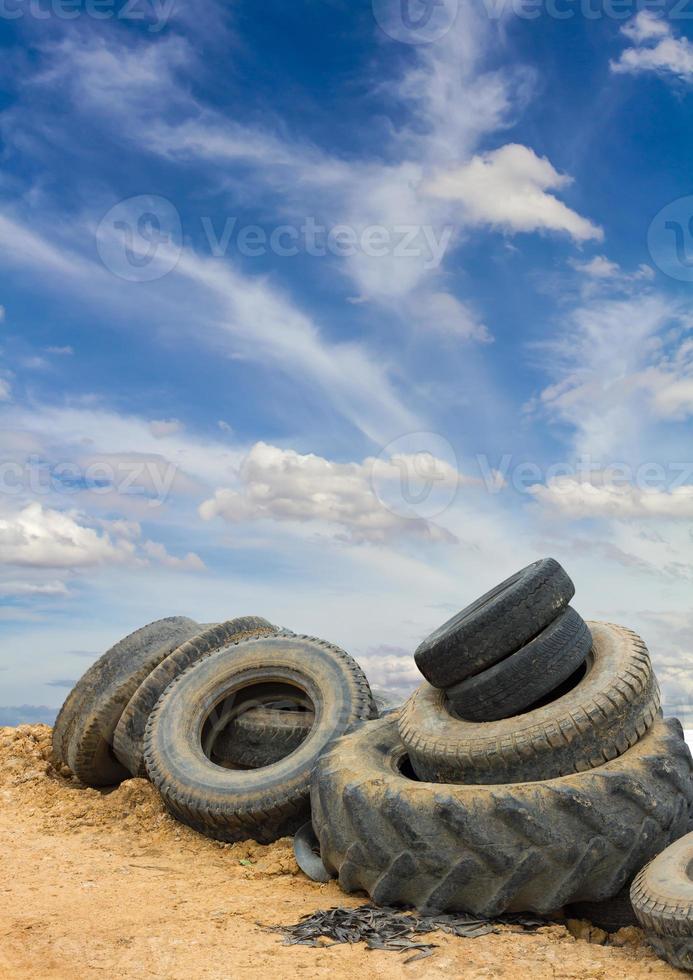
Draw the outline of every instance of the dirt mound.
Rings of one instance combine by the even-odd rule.
[[[322,948],[288,947],[261,925],[288,924],[317,909],[363,904],[364,896],[345,896],[334,882],[321,886],[306,879],[296,865],[289,839],[265,846],[250,842],[228,845],[206,839],[171,818],[148,781],[134,778],[111,790],[86,789],[66,771],[56,772],[50,761],[51,729],[43,725],[0,728],[0,893],[5,898],[0,946],[0,976],[25,979],[111,976],[212,979],[229,977],[292,976],[341,978],[358,973],[359,978],[463,975],[467,978],[517,977],[521,971],[536,980],[552,978],[674,978],[681,975],[654,957],[637,929],[625,929],[610,937],[584,923],[553,924],[530,933],[511,927],[472,940],[435,933],[426,939],[439,944],[434,956],[407,966],[397,953],[367,950],[362,944]]]

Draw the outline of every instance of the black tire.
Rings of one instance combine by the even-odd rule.
[[[623,888],[611,898],[600,902],[579,902],[568,905],[564,910],[566,918],[582,919],[587,921],[609,933],[615,933],[621,928],[638,925],[637,920],[630,899],[630,883]]]
[[[297,749],[311,731],[316,717],[312,710],[291,710],[261,705],[252,707],[231,721],[216,739],[213,749],[213,761],[228,767],[259,768],[274,764]]]
[[[527,643],[553,621],[574,595],[574,585],[560,564],[552,558],[546,558],[527,566],[476,600],[433,632],[420,644],[415,653],[415,662],[423,675],[434,687],[447,688],[497,663]]]
[[[310,776],[317,760],[333,741],[356,723],[373,716],[376,711],[366,676],[354,660],[340,648],[315,638],[285,635],[250,640],[218,651],[177,677],[159,700],[148,721],[145,737],[145,760],[150,780],[159,790],[168,809],[178,819],[210,837],[229,842],[249,838],[266,843],[293,832],[308,819]],[[251,771],[238,771],[220,767],[211,760],[215,737],[233,717],[237,692],[263,700],[263,684],[289,684],[308,696],[315,710],[315,722],[309,735],[295,751],[271,766]]]
[[[506,911],[546,914],[574,901],[601,901],[618,892],[645,860],[682,831],[693,792],[693,761],[677,721],[659,719],[640,742],[623,755],[592,770],[547,781],[508,785],[435,784],[418,782],[408,776],[406,748],[399,738],[395,721],[387,718],[368,723],[338,742],[320,759],[313,778],[311,796],[313,825],[320,842],[322,861],[346,892],[365,890],[376,904],[413,906],[425,912],[464,911],[491,917]]]
[[[583,619],[572,607],[567,607],[555,620],[526,645],[500,662],[446,690],[448,701],[453,711],[463,719],[477,721],[492,721],[517,715],[535,705],[569,678],[585,660],[591,648],[592,642],[590,631]]]
[[[499,783],[547,779],[598,766],[626,751],[649,729],[659,709],[660,693],[645,644],[634,632],[611,624],[589,623],[594,643],[585,663],[585,674],[573,688],[553,702],[512,718],[483,723],[465,721],[452,716],[446,708],[444,692],[423,683],[398,713],[399,730],[418,778],[435,782]]]
[[[132,776],[147,776],[144,761],[144,734],[149,716],[159,698],[171,682],[191,665],[230,643],[256,636],[277,633],[279,629],[260,617],[240,617],[211,626],[180,645],[163,659],[146,675],[133,693],[122,713],[114,733],[113,742],[114,751],[117,758]]]
[[[112,747],[113,733],[127,702],[140,683],[155,666],[174,649],[199,630],[199,624],[185,617],[169,617],[149,624],[134,632],[114,645],[88,669],[69,694],[58,715],[53,729],[52,752],[53,763],[58,767],[66,764],[84,785],[97,787],[119,783],[130,775],[113,754]]]
[[[693,970],[693,833],[689,833],[664,850],[639,872],[631,886],[631,899],[634,911],[648,941],[659,955],[680,969]]]

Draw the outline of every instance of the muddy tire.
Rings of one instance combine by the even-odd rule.
[[[52,755],[55,766],[67,765],[83,784],[96,787],[116,784],[129,777],[131,773],[122,766],[112,751],[113,734],[121,715],[131,696],[148,673],[173,650],[199,630],[199,624],[185,617],[169,617],[144,626],[118,642],[91,666],[73,688],[58,714],[53,731]]]
[[[466,720],[491,721],[518,715],[536,704],[566,681],[584,662],[591,648],[592,642],[590,631],[585,622],[572,607],[568,607],[535,638],[502,661],[450,688],[446,692],[448,701],[455,713]]]
[[[689,833],[664,850],[636,876],[631,888],[631,900],[635,914],[646,935],[648,941],[659,955],[680,969],[693,970],[693,833]]]
[[[311,731],[315,718],[313,710],[291,710],[256,705],[230,722],[215,741],[213,749],[213,761],[228,767],[259,768],[274,764],[297,749]]]
[[[148,721],[145,737],[145,761],[150,780],[159,790],[168,809],[175,817],[206,835],[226,842],[251,838],[265,844],[293,832],[308,819],[310,775],[318,759],[331,743],[356,723],[374,716],[376,710],[366,677],[354,660],[340,648],[315,638],[285,635],[248,640],[216,652],[178,676],[158,701]],[[272,765],[253,771],[238,771],[220,767],[212,761],[216,737],[233,719],[238,694],[263,700],[263,685],[289,684],[309,697],[316,715],[310,734],[294,752]]]
[[[628,750],[651,726],[659,710],[660,693],[645,644],[634,632],[612,624],[589,623],[593,642],[584,667],[585,674],[570,691],[550,703],[513,718],[483,723],[471,722],[454,717],[446,707],[445,692],[423,683],[399,711],[399,730],[415,772],[419,779],[436,782],[500,783],[547,779],[600,766]]]
[[[210,626],[179,645],[164,658],[146,675],[133,693],[122,713],[113,736],[113,747],[116,757],[132,776],[146,776],[144,761],[144,734],[149,716],[159,698],[171,682],[191,665],[230,643],[255,636],[276,633],[279,629],[260,617],[240,617]]]
[[[430,912],[459,910],[492,917],[506,911],[530,911],[543,915],[574,901],[601,901],[617,893],[647,858],[682,832],[693,791],[693,762],[678,722],[658,719],[641,741],[623,755],[593,770],[548,781],[508,785],[431,784],[416,781],[407,775],[407,754],[394,720],[387,718],[368,723],[339,741],[320,759],[311,785],[312,818],[325,866],[346,892],[366,891],[377,905],[406,905]]]
[[[621,928],[638,925],[630,899],[630,883],[611,898],[601,902],[578,902],[567,906],[564,910],[566,917],[586,920],[609,933],[615,933]]]
[[[435,687],[448,688],[497,663],[521,648],[553,621],[574,595],[574,585],[560,564],[549,557],[534,563],[521,570],[472,603],[433,632],[420,644],[415,653],[415,661],[422,675]]]

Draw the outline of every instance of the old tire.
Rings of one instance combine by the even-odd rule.
[[[425,683],[416,690],[398,714],[400,734],[418,778],[429,781],[491,783],[548,779],[598,766],[626,751],[649,729],[659,708],[659,689],[644,642],[634,632],[612,624],[589,623],[593,644],[585,664],[586,673],[572,690],[550,703],[513,718],[483,723],[470,722],[453,717],[446,708],[445,693]]]
[[[658,719],[641,741],[623,755],[592,770],[547,781],[508,785],[430,784],[407,777],[407,754],[394,721],[386,717],[363,726],[339,741],[320,759],[311,785],[312,818],[324,863],[346,892],[365,890],[376,904],[414,906],[426,912],[459,910],[492,917],[506,911],[528,911],[545,914],[574,901],[599,901],[617,893],[647,858],[682,831],[693,792],[693,761],[677,721]]]
[[[450,688],[446,692],[448,701],[454,712],[466,721],[491,721],[518,715],[540,701],[567,680],[585,660],[590,650],[592,641],[589,629],[579,614],[570,605],[532,640],[517,651],[498,663]]]
[[[693,970],[693,833],[689,833],[664,850],[639,872],[631,886],[631,899],[634,911],[648,941],[658,954],[680,969]]]
[[[151,670],[176,647],[199,631],[199,624],[185,617],[169,617],[144,626],[118,642],[88,669],[69,694],[58,715],[53,729],[52,756],[55,766],[66,765],[84,784],[95,787],[119,783],[130,775],[114,755],[112,749],[113,733],[122,713],[132,694]]]
[[[356,723],[374,716],[375,707],[365,674],[352,658],[336,646],[314,638],[286,635],[254,639],[218,651],[177,677],[161,697],[149,718],[145,736],[145,761],[149,776],[172,815],[208,836],[227,842],[250,838],[266,843],[293,832],[308,819],[310,776],[318,758],[334,740]],[[235,697],[240,691],[262,697],[263,684],[288,684],[307,694],[315,710],[315,722],[309,735],[295,751],[271,766],[251,771],[236,771],[214,764],[211,758],[215,736],[233,719]]]
[[[192,664],[231,643],[254,636],[275,633],[279,630],[262,617],[248,616],[233,619],[211,626],[179,645],[164,658],[143,678],[124,709],[114,733],[113,744],[116,757],[132,776],[146,776],[143,752],[144,734],[149,716],[159,698],[170,683]]]
[[[274,764],[297,749],[311,731],[316,717],[312,710],[293,710],[277,708],[272,701],[269,706],[260,705],[252,707],[231,721],[214,742],[213,760],[228,767],[259,768]]]
[[[527,643],[553,621],[574,595],[574,585],[560,564],[553,559],[547,558],[533,563],[501,583],[466,607],[428,636],[415,651],[415,661],[422,675],[435,687],[448,688],[497,663]]]
[[[600,902],[579,902],[568,905],[564,910],[567,918],[583,919],[587,921],[609,933],[615,933],[621,928],[638,925],[630,899],[630,882],[613,897]]]

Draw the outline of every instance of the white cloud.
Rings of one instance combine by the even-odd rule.
[[[403,517],[386,508],[373,490],[374,469],[377,480],[400,480],[400,463],[406,466],[412,459],[399,455],[390,461],[368,457],[361,463],[337,463],[313,454],[303,454],[258,442],[251,450],[239,470],[240,489],[218,488],[213,497],[200,505],[199,514],[207,521],[219,516],[233,525],[265,519],[298,524],[310,522],[316,525],[335,526],[349,539],[356,542],[384,542],[397,537],[415,536],[431,540],[454,540],[449,533],[426,520]],[[454,489],[461,483],[470,482],[444,461],[436,460],[437,478]]]
[[[177,419],[163,419],[161,420],[153,420],[149,422],[149,430],[156,439],[161,439],[179,432],[183,427],[181,422]]]
[[[661,518],[690,520],[693,516],[693,486],[682,486],[672,490],[641,489],[630,484],[608,484],[583,481],[570,477],[559,477],[545,485],[541,484],[533,487],[530,491],[539,502],[566,517],[575,518],[602,517],[625,521],[637,518]]]
[[[421,682],[421,677],[413,657],[413,650],[409,650],[389,644],[383,644],[377,647],[370,647],[359,658],[359,662],[367,674],[370,683],[373,688],[382,688],[397,694],[404,700]]]
[[[142,566],[150,562],[179,571],[200,571],[205,567],[199,556],[191,551],[182,558],[171,555],[163,544],[148,539],[140,545],[141,529],[136,522],[119,519],[104,519],[90,518],[79,510],[60,511],[34,501],[0,518],[0,562],[11,566],[41,568],[61,568],[72,570],[110,565],[126,565]],[[47,592],[44,582],[40,587],[26,585],[26,591],[47,594],[67,594],[63,583],[53,584]]]
[[[7,564],[23,566],[63,568],[78,568],[110,563],[130,562],[134,557],[135,549],[131,541],[115,533],[101,533],[84,523],[85,516],[75,511],[63,512],[43,507],[39,502],[32,502],[16,513],[0,519],[0,560]]]
[[[570,264],[572,267],[588,276],[600,279],[610,279],[617,278],[621,273],[620,266],[603,255],[597,255],[588,261],[570,260]]]
[[[462,340],[474,340],[484,343],[490,342],[492,338],[488,329],[470,305],[461,302],[449,293],[441,292],[419,293],[414,299],[409,301],[409,312],[425,329]]]
[[[649,71],[665,75],[673,75],[682,80],[689,82],[693,81],[693,44],[685,37],[676,37],[668,24],[656,14],[645,10],[638,13],[635,18],[622,28],[622,33],[635,45],[622,51],[618,60],[610,62],[611,72],[625,74],[636,74]]]
[[[660,16],[651,11],[642,10],[630,21],[621,28],[622,33],[635,43],[640,44],[646,41],[659,39],[670,35],[670,27]]]
[[[4,321],[6,317],[6,310],[4,306],[0,305],[0,323],[4,322]]]
[[[63,346],[49,346],[44,349],[48,353],[59,356],[70,356],[74,355],[74,349],[68,345]]]
[[[7,380],[0,378],[0,402],[6,402],[12,400],[11,388],[10,384]]]
[[[143,544],[143,550],[148,557],[165,567],[181,571],[201,571],[205,569],[205,565],[201,558],[196,554],[192,552],[188,552],[183,558],[170,555],[163,544],[148,540]]]
[[[51,580],[42,582],[8,581],[0,582],[0,595],[18,597],[27,596],[32,597],[36,596],[61,597],[66,597],[70,594],[66,583],[58,580]]]
[[[449,32],[434,44],[416,48],[402,75],[382,81],[383,91],[396,103],[388,133],[389,158],[385,152],[371,159],[342,159],[291,136],[280,125],[252,126],[228,118],[193,98],[187,76],[197,65],[193,46],[174,36],[123,48],[116,39],[94,42],[72,37],[42,50],[49,67],[33,81],[34,87],[62,85],[82,111],[95,113],[129,142],[135,141],[146,150],[188,166],[224,167],[223,182],[247,193],[249,181],[261,188],[264,199],[276,196],[278,213],[302,220],[312,214],[328,227],[345,224],[360,236],[365,229],[379,225],[397,239],[399,226],[419,228],[416,245],[405,255],[392,249],[377,257],[358,248],[352,256],[325,260],[353,281],[358,295],[380,304],[407,321],[406,298],[421,302],[426,295],[441,295],[440,266],[452,227],[458,224],[459,205],[422,193],[423,176],[434,168],[456,165],[472,153],[484,135],[507,124],[512,109],[526,101],[532,80],[529,71],[484,72],[485,54],[494,41],[495,28],[484,14],[464,4]],[[483,330],[458,331],[459,340],[486,340]],[[13,125],[27,125],[16,112]],[[253,164],[235,170],[228,163]]]
[[[464,165],[437,175],[426,187],[428,193],[435,197],[461,202],[466,218],[472,224],[493,226],[510,232],[556,231],[565,232],[578,242],[594,239],[600,240],[603,236],[602,230],[569,208],[547,190],[558,190],[571,183],[571,178],[558,172],[546,158],[537,156],[530,148],[517,144],[507,144],[497,149],[474,157]]]
[[[555,381],[543,390],[535,406],[574,428],[576,451],[611,460],[640,458],[648,429],[656,419],[685,418],[693,409],[693,344],[681,336],[690,325],[688,315],[676,303],[661,295],[644,293],[620,300],[600,299],[583,304],[562,319],[560,336],[553,343],[542,345],[542,361],[554,375]]]

